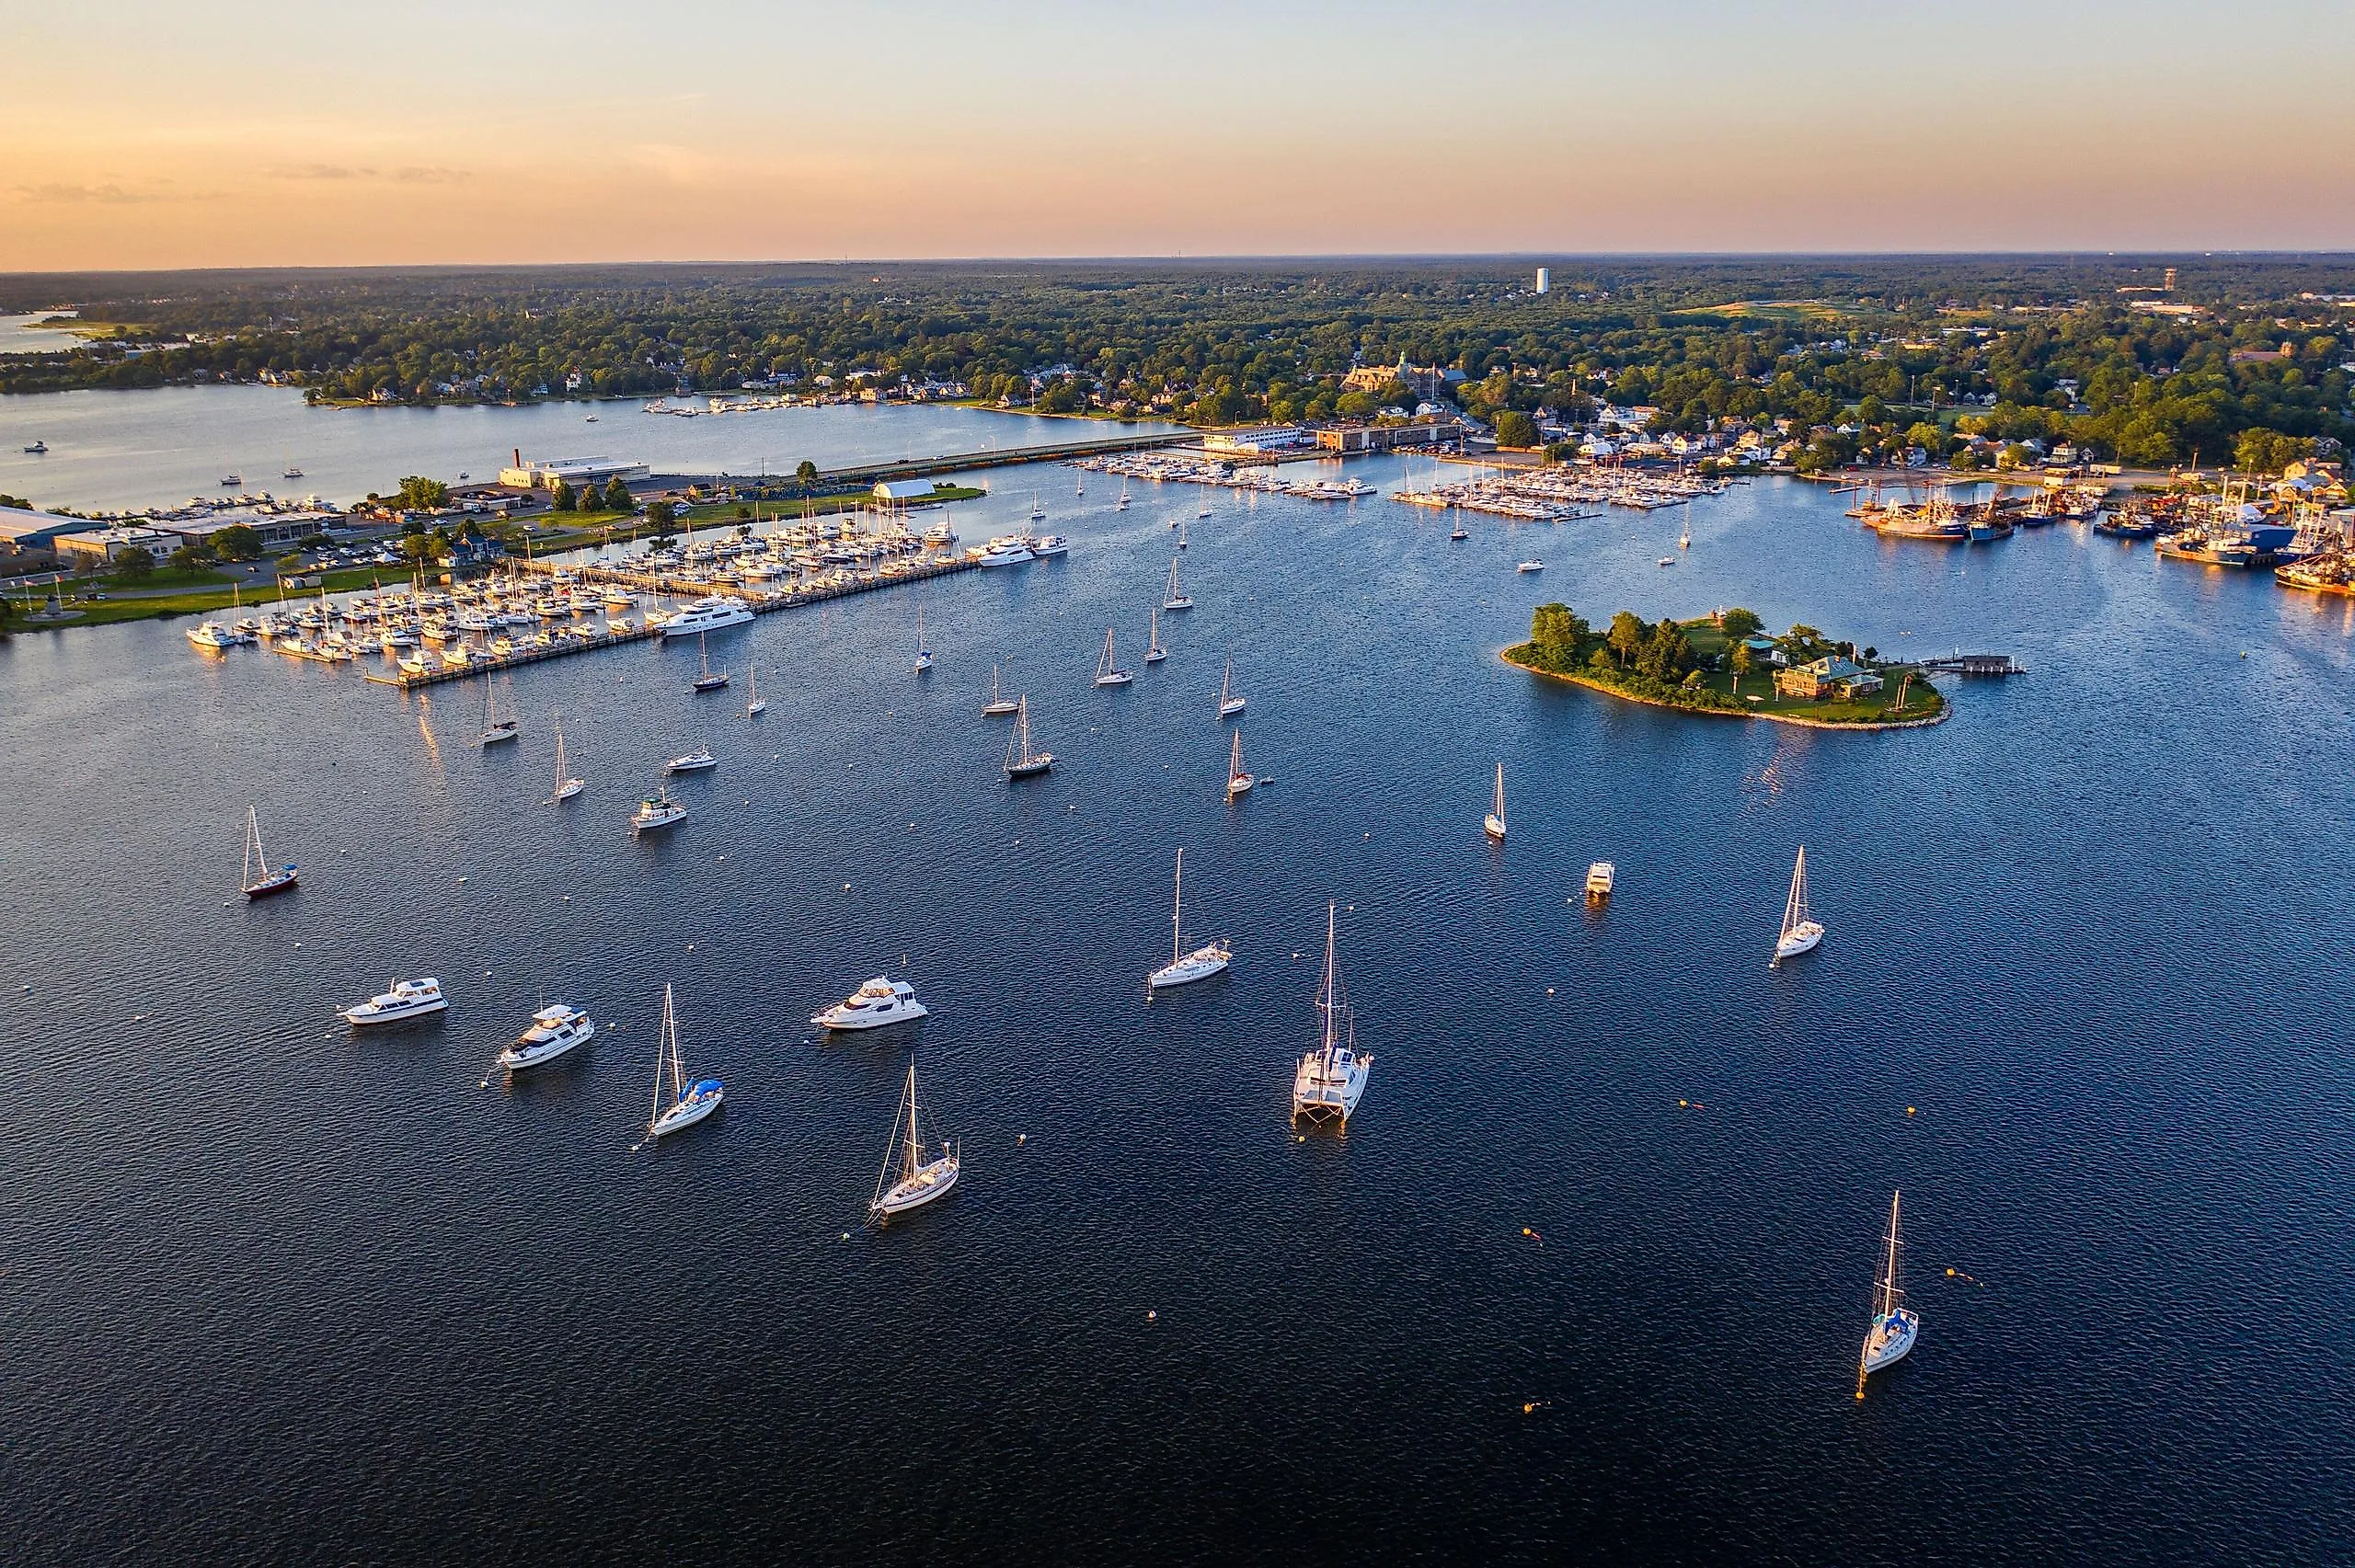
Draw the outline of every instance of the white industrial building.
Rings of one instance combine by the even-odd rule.
[[[643,462],[620,462],[602,457],[573,457],[524,462],[518,452],[514,464],[500,471],[500,483],[510,487],[553,489],[559,481],[570,483],[576,489],[589,483],[603,485],[618,476],[626,484],[649,478],[651,468]]]

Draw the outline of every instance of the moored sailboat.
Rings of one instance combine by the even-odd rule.
[[[1502,843],[1507,835],[1502,773],[1500,761],[1496,767],[1493,805],[1484,819],[1484,832],[1493,841]]]
[[[515,740],[519,734],[519,721],[514,715],[498,717],[494,696],[494,682],[489,676],[485,676],[485,710],[484,725],[477,745],[487,748],[490,746]]]
[[[565,739],[561,726],[561,717],[559,710],[554,716],[556,738],[556,781],[550,804],[559,803],[576,796],[585,786],[585,781],[568,774]]]
[[[1241,755],[1241,736],[1239,727],[1233,731],[1229,772],[1226,786],[1227,798],[1232,800],[1250,792],[1256,782],[1254,775],[1244,770]]]
[[[1094,684],[1098,687],[1124,685],[1133,681],[1132,671],[1116,666],[1113,630],[1109,628],[1094,679]]]
[[[1010,780],[1042,774],[1050,771],[1055,760],[1051,752],[1034,750],[1031,746],[1028,719],[1027,694],[1017,701],[1015,733],[1011,738],[1003,768],[1005,776]]]
[[[1232,683],[1232,658],[1227,660],[1223,676],[1218,715],[1222,720],[1244,713],[1246,704],[1246,699],[1234,690]]]
[[[926,673],[933,665],[933,656],[926,644],[924,630],[922,612],[919,608],[916,624],[917,646],[913,672],[919,674]]]
[[[1145,663],[1150,664],[1163,661],[1167,657],[1166,650],[1160,644],[1158,638],[1158,609],[1149,611],[1149,645],[1143,657]]]
[[[1798,850],[1775,957],[1769,967],[1776,967],[1785,958],[1798,956],[1816,948],[1825,934],[1825,928],[1811,917],[1809,910],[1806,871],[1806,851],[1803,844]]]
[[[651,1112],[649,1124],[635,1149],[702,1121],[720,1106],[724,1096],[724,1083],[715,1077],[687,1081],[675,1016],[672,986],[666,982]]]
[[[939,1139],[940,1154],[927,1159],[928,1146],[922,1137],[917,1102],[915,1065],[912,1054],[899,1112],[895,1116],[892,1137],[869,1207],[869,1221],[879,1226],[892,1217],[929,1204],[954,1188],[960,1172],[959,1150],[952,1140]]]
[[[291,889],[298,884],[298,866],[291,862],[273,872],[262,848],[256,807],[249,805],[247,831],[245,843],[245,857],[240,884],[242,895],[249,901],[266,898]]]
[[[1874,1311],[1860,1354],[1855,1398],[1862,1401],[1867,1376],[1903,1358],[1914,1345],[1920,1325],[1917,1314],[1901,1305],[1904,1296],[1901,1282],[1900,1193],[1893,1192],[1882,1269],[1876,1286]]]
[[[999,681],[1002,666],[994,666],[990,698],[981,706],[980,713],[985,716],[1001,716],[1015,714],[1018,705],[1016,700],[1003,698],[1000,693]]]
[[[1296,1069],[1292,1098],[1292,1117],[1333,1121],[1344,1126],[1362,1097],[1373,1058],[1355,1051],[1354,1024],[1339,989],[1335,942],[1336,905],[1328,900],[1328,928],[1324,984],[1317,1005],[1320,1020],[1320,1044],[1301,1058]]]
[[[1148,988],[1155,990],[1192,983],[1223,971],[1232,960],[1230,944],[1219,939],[1205,944],[1189,953],[1183,952],[1180,927],[1182,917],[1182,847],[1177,853],[1173,901],[1171,961],[1148,976]]]
[[[765,712],[768,704],[758,693],[756,667],[748,665],[748,700],[745,712],[748,719],[755,717]]]
[[[729,671],[724,668],[715,672],[708,664],[707,652],[707,641],[705,634],[698,633],[700,672],[692,683],[695,692],[704,693],[723,689],[729,684]]]
[[[1193,601],[1183,592],[1180,585],[1178,560],[1172,559],[1165,599],[1161,607],[1164,612],[1178,612],[1192,609]]]

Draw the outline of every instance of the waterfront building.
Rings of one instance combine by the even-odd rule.
[[[1817,700],[1832,695],[1850,700],[1877,693],[1883,688],[1881,677],[1842,657],[1828,656],[1794,668],[1776,670],[1774,682],[1778,695]]]
[[[1211,432],[1204,437],[1205,450],[1213,454],[1246,455],[1297,449],[1315,444],[1308,433],[1298,426],[1272,426],[1241,429]]]
[[[1320,429],[1315,433],[1317,444],[1327,450],[1344,454],[1380,452],[1402,448],[1464,443],[1493,445],[1493,439],[1476,436],[1464,421],[1452,416],[1435,414],[1401,423],[1374,425],[1343,424]]]
[[[568,482],[577,489],[588,483],[604,484],[618,476],[626,484],[649,478],[650,465],[641,462],[616,461],[602,457],[573,457],[524,462],[518,451],[511,465],[500,471],[500,483],[511,488],[553,490],[559,481]]]
[[[75,568],[100,569],[121,558],[133,549],[144,549],[159,562],[169,556],[183,543],[177,535],[153,527],[116,526],[56,534],[51,542],[62,563]]]

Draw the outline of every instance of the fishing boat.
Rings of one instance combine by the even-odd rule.
[[[1109,687],[1125,685],[1133,680],[1132,671],[1117,667],[1115,662],[1114,635],[1112,629],[1108,627],[1107,635],[1094,679],[1094,684],[1098,687]]]
[[[656,797],[641,799],[630,820],[630,828],[634,837],[649,831],[669,828],[686,817],[688,808],[668,796],[667,790],[659,790]]]
[[[1503,842],[1507,835],[1501,761],[1496,767],[1493,805],[1484,819],[1484,832],[1493,841]]]
[[[560,710],[553,717],[556,738],[556,769],[554,791],[549,804],[560,803],[575,796],[585,787],[585,781],[569,775],[568,771],[564,735],[561,727]]]
[[[1027,694],[1017,702],[1015,732],[1010,741],[1003,769],[1006,777],[1010,780],[1047,773],[1055,760],[1051,752],[1034,750],[1031,746],[1028,722]]]
[[[1900,1361],[1914,1347],[1919,1327],[1918,1314],[1901,1305],[1904,1296],[1901,1282],[1900,1193],[1893,1191],[1882,1268],[1876,1288],[1874,1312],[1861,1348],[1855,1398],[1863,1400],[1868,1375]]]
[[[240,884],[242,895],[249,901],[270,897],[294,887],[299,880],[298,866],[292,862],[272,872],[258,833],[257,809],[249,804],[247,830]]]
[[[933,665],[933,656],[926,645],[924,631],[922,612],[919,608],[916,624],[917,636],[917,647],[913,666],[913,672],[919,674],[926,673]]]
[[[695,692],[703,693],[723,689],[729,684],[729,675],[724,668],[715,672],[708,664],[707,643],[704,635],[698,633],[700,673],[692,683]]]
[[[1158,609],[1149,611],[1149,646],[1143,657],[1144,663],[1151,664],[1164,661],[1167,656],[1166,651],[1158,642]]]
[[[955,1186],[960,1171],[958,1145],[943,1139],[938,1157],[926,1159],[927,1147],[920,1130],[914,1060],[912,1053],[906,1082],[888,1150],[869,1207],[870,1221],[879,1226],[894,1216],[920,1207],[944,1196]]]
[[[844,1032],[860,1031],[911,1022],[925,1017],[929,1011],[916,998],[911,984],[880,975],[862,984],[850,997],[811,1016],[810,1023],[818,1027]]]
[[[478,745],[485,748],[516,740],[519,733],[519,721],[512,715],[503,718],[497,716],[492,680],[485,678],[485,714],[483,729],[478,739]]]
[[[1820,944],[1825,933],[1824,927],[1809,916],[1807,890],[1805,849],[1803,844],[1798,851],[1775,958],[1769,967],[1776,967],[1785,958],[1795,956],[1811,950]]]
[[[705,771],[716,768],[718,759],[704,746],[699,746],[695,750],[671,759],[665,765],[665,773],[675,774]]]
[[[713,1077],[688,1081],[684,1068],[683,1054],[675,1016],[672,987],[666,983],[651,1110],[649,1124],[637,1147],[679,1131],[707,1117],[723,1104],[723,1082]]]
[[[1320,1017],[1320,1042],[1297,1063],[1292,1095],[1292,1116],[1296,1123],[1302,1116],[1345,1125],[1362,1097],[1373,1058],[1355,1051],[1354,1024],[1338,984],[1335,936],[1336,906],[1328,900],[1328,926],[1324,984],[1317,1007]]]
[[[1244,712],[1246,704],[1246,699],[1232,688],[1232,663],[1231,658],[1227,660],[1223,679],[1217,715],[1222,719],[1232,717]]]
[[[1184,594],[1180,586],[1178,561],[1173,558],[1169,573],[1166,596],[1161,607],[1164,612],[1175,612],[1191,610],[1193,602],[1190,597]]]
[[[513,1072],[552,1061],[593,1036],[594,1024],[585,1012],[562,1003],[546,1005],[534,1013],[531,1024],[496,1058],[494,1067]]]
[[[1017,711],[1018,704],[1015,700],[1003,698],[1000,693],[999,680],[1002,669],[1002,665],[994,667],[990,697],[982,706],[980,711],[983,716],[1001,716],[1013,714]]]
[[[1233,732],[1229,772],[1226,786],[1227,799],[1232,800],[1248,793],[1256,783],[1255,776],[1244,770],[1240,751],[1240,727]]]
[[[442,1011],[447,1006],[437,979],[430,977],[412,980],[395,980],[388,982],[388,990],[354,1007],[341,1010],[339,1015],[356,1028],[391,1024]]]
[[[765,712],[768,704],[758,695],[756,668],[748,664],[748,700],[745,711],[748,719],[755,717]]]
[[[1227,968],[1233,956],[1227,943],[1216,939],[1189,952],[1183,952],[1180,932],[1182,914],[1182,847],[1177,853],[1172,923],[1172,958],[1168,964],[1153,971],[1147,979],[1150,990],[1183,985],[1204,979]]]

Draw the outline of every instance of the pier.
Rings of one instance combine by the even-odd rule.
[[[1928,671],[1976,677],[2000,677],[2024,673],[2026,669],[2007,654],[1978,653],[1967,654],[1958,653],[1947,657],[1918,661],[1918,667]]]

